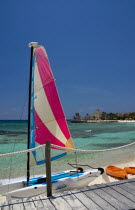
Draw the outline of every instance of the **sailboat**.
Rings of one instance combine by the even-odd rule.
[[[74,148],[74,144],[72,138],[70,134],[66,120],[60,101],[57,90],[54,77],[50,66],[47,54],[43,46],[39,45],[35,42],[32,42],[28,45],[31,49],[30,68],[29,91],[28,116],[28,149],[34,148],[39,144],[41,145],[46,143],[46,141],[50,141],[51,144],[56,145],[67,148]],[[45,164],[46,161],[44,157],[39,159],[37,152],[35,151],[27,153],[27,180],[12,183],[3,185],[0,186],[0,192],[6,195],[7,200],[28,198],[36,195],[46,194],[46,190],[47,186],[46,181],[46,176],[42,176],[34,178],[30,178],[30,163],[36,165]],[[94,170],[89,170],[85,171],[80,167],[74,169],[52,174],[51,178],[52,186],[52,192],[56,193],[59,192],[83,187],[87,185],[105,171],[101,167]],[[61,150],[59,151],[64,153],[55,156],[50,159],[53,160],[63,157],[68,153]]]

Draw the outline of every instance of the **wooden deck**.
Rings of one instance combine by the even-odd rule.
[[[29,209],[31,210],[38,209],[42,210],[46,209],[53,210],[57,209],[60,210],[72,210],[70,209],[84,210],[88,209],[93,210],[113,210],[117,209],[122,210],[120,209],[129,210],[135,210],[135,179],[130,179],[128,180],[118,181],[116,182],[105,184],[96,185],[79,190],[74,190],[58,194],[53,197],[49,198],[42,196],[34,197],[30,199],[16,200],[11,203],[6,202],[0,204],[0,210],[8,210],[6,209],[17,210]]]

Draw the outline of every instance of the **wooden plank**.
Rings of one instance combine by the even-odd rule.
[[[9,202],[11,205],[23,203],[23,200],[22,199],[18,199],[16,200],[12,200]]]
[[[2,202],[0,205],[1,210],[12,210],[12,206],[11,202],[5,201],[6,202]]]
[[[129,183],[127,183],[123,184],[117,186],[128,192],[134,195],[135,195],[135,186],[134,186]]]
[[[43,204],[45,209],[48,210],[46,209],[51,210],[49,209],[54,210],[55,210],[55,208],[49,199],[50,198],[48,198],[45,196],[40,196],[40,198]]]
[[[82,192],[79,190],[73,190],[72,192],[80,201],[82,203],[89,209],[92,210],[101,210],[101,208],[96,204],[95,203],[95,202],[87,197],[87,195],[86,195]]]
[[[127,210],[128,208],[131,209],[134,207],[134,202],[133,202],[120,193],[116,191],[116,190],[111,187],[113,186],[110,187],[109,185],[108,187],[104,184],[100,184],[100,188],[102,188],[102,190],[106,192],[116,199],[117,200],[121,202],[126,206],[127,206]]]
[[[133,179],[128,179],[128,182],[134,182],[135,184],[135,178],[131,178]]]
[[[57,196],[53,197],[53,196],[49,198],[50,202],[52,203],[55,208],[55,209],[62,210],[71,210],[72,209],[70,205],[64,200],[62,196],[58,194]]]
[[[5,202],[0,203],[0,208],[4,206],[6,206],[10,205],[8,201],[3,201]]]
[[[15,210],[23,210],[24,208],[23,202],[20,198],[19,200],[14,200],[10,201],[12,202],[12,209]]]
[[[129,180],[125,180],[123,181],[105,184],[96,185],[79,190],[74,190],[55,195],[55,197],[49,197],[48,200],[46,196],[41,196],[33,197],[32,199],[14,200],[13,199],[12,203],[7,202],[1,203],[0,210],[15,210],[30,209],[34,210],[38,209],[42,210],[47,209],[55,210],[56,209],[61,210],[82,209],[99,210],[104,209],[102,210],[125,209],[123,210],[131,209],[135,209],[135,179],[131,179]]]
[[[8,205],[12,205],[12,203],[7,201],[2,202],[0,203],[0,207]]]
[[[126,183],[130,186],[128,187],[135,191],[135,185],[132,184],[132,182],[128,182],[130,183]]]
[[[69,202],[69,206],[70,205],[72,209],[77,209],[77,208],[82,210],[86,210],[87,209],[84,204],[81,203],[79,199],[78,201],[78,198],[73,194],[69,191],[66,191],[62,193],[62,197],[67,201],[68,204]]]
[[[97,189],[93,191],[109,203],[114,207],[119,210],[121,209],[126,210],[127,210],[127,207],[115,198],[110,195],[104,191],[100,188],[101,189],[97,188]]]
[[[1,207],[1,210],[12,210],[12,208],[13,210],[12,205],[8,205],[8,206]]]
[[[32,199],[30,198],[24,198],[23,200],[23,204],[25,209],[36,210],[36,208]]]
[[[106,201],[94,192],[94,190],[89,188],[88,186],[87,188],[86,188],[82,190],[80,191],[82,191],[92,200],[99,206],[103,209],[106,210],[111,210],[116,209],[112,206]]]
[[[12,207],[13,210],[24,210],[24,207],[22,203],[18,203],[20,204],[14,204]]]
[[[128,192],[117,186],[111,186],[111,188],[115,190],[119,193],[123,195],[127,198],[134,202],[134,207],[135,205],[135,199],[134,195],[133,195]]]
[[[44,205],[43,205],[42,201],[41,201],[39,196],[35,196],[37,197],[32,197],[33,202],[37,210],[38,209],[43,210],[44,209]]]
[[[132,179],[127,182],[133,186],[135,186],[135,180],[132,180]]]

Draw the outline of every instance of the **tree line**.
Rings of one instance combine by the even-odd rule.
[[[108,113],[104,112],[100,112],[100,115],[98,117],[99,120],[135,120],[135,112],[123,113],[111,113],[113,112]],[[97,118],[97,116],[93,115],[91,116],[87,113],[84,117],[80,117],[82,116],[77,112],[73,117],[74,119],[83,120],[96,120]]]

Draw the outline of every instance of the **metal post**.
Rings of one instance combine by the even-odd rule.
[[[30,120],[31,116],[30,118],[31,114],[30,112],[31,106],[31,91],[32,75],[32,67],[33,53],[34,47],[36,47],[38,43],[36,42],[32,42],[30,43],[29,44],[30,49],[31,47],[30,62],[30,66],[29,81],[29,89],[28,104],[28,138],[27,145],[27,149],[30,149],[30,122],[31,124]],[[27,156],[27,183],[29,182],[30,172],[30,154],[28,151]]]
[[[50,141],[46,141],[45,153],[46,163],[46,175],[47,189],[47,197],[52,196],[52,187],[51,172],[51,162],[50,147]]]
[[[28,103],[28,138],[27,145],[27,149],[30,149],[30,113],[31,99],[31,88],[32,74],[32,64],[33,50],[34,49],[32,45],[31,49],[30,62],[30,69],[29,84],[29,94],[28,98],[29,96]],[[27,156],[27,183],[29,182],[30,172],[30,154],[28,151]]]

